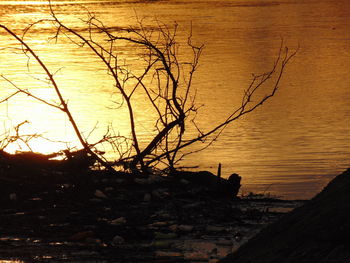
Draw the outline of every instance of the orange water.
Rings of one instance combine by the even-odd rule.
[[[236,171],[243,177],[243,192],[253,191],[270,193],[289,198],[310,198],[316,193],[335,175],[350,166],[349,156],[350,82],[348,77],[350,65],[350,1],[251,1],[219,0],[119,1],[83,1],[54,1],[54,8],[67,23],[77,26],[77,18],[86,16],[86,8],[94,12],[106,25],[115,26],[135,25],[138,18],[146,17],[145,24],[149,27],[156,27],[156,20],[172,26],[175,20],[179,25],[178,40],[184,42],[192,24],[193,42],[206,45],[193,85],[198,90],[197,105],[205,104],[200,110],[197,120],[202,129],[207,129],[226,118],[232,108],[238,107],[243,91],[249,84],[252,73],[261,73],[270,69],[275,58],[282,38],[287,46],[292,50],[300,46],[300,50],[285,72],[278,94],[261,108],[228,127],[216,143],[206,150],[188,157],[179,165],[186,166],[199,166],[198,170],[209,170],[215,173],[218,162],[222,163],[225,177]],[[57,71],[56,78],[76,120],[84,134],[93,143],[104,134],[109,123],[113,123],[116,131],[128,137],[129,129],[125,109],[109,109],[119,97],[111,95],[114,90],[111,81],[96,59],[86,49],[78,49],[63,37],[57,44],[47,41],[51,34],[46,25],[38,25],[28,37],[28,41],[53,72]],[[24,120],[29,120],[31,124],[23,126],[23,133],[43,133],[49,139],[69,142],[70,148],[78,144],[66,117],[57,111],[35,102],[23,95],[0,105],[0,120],[3,133]],[[55,99],[55,94],[38,77],[44,76],[31,60],[30,76],[27,69],[27,60],[8,48],[0,52],[0,73],[10,78],[20,87],[29,89],[37,95],[50,100]],[[49,16],[46,1],[0,1],[0,22],[19,32],[29,23]],[[153,124],[148,118],[147,109],[142,100],[136,103],[136,118],[141,142],[146,142],[154,132]],[[64,148],[67,144],[36,140],[31,145],[35,151],[49,152]],[[14,90],[8,83],[0,81],[0,100]],[[15,46],[2,31],[0,37],[0,48]]]

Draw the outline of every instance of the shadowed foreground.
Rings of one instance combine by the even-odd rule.
[[[98,263],[119,262],[153,262],[212,262],[222,258],[250,238],[267,224],[279,219],[282,212],[273,212],[271,208],[291,208],[301,205],[297,202],[236,197],[240,184],[240,177],[234,173],[227,180],[207,172],[176,172],[166,175],[149,175],[124,173],[90,169],[91,161],[83,151],[65,153],[68,157],[63,160],[50,160],[51,156],[33,153],[20,153],[12,155],[5,152],[0,152],[0,260],[16,259],[25,262],[94,262]]]
[[[265,229],[259,234],[244,245],[235,253],[231,254],[224,259],[219,263],[226,263],[230,262],[241,263],[255,262],[253,263],[266,262],[272,263],[275,262],[320,262],[335,263],[350,262],[350,168],[347,171],[337,177],[320,193],[314,198],[303,206],[296,209]]]

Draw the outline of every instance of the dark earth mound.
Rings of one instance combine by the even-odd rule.
[[[314,198],[303,206],[296,209],[265,229],[245,244],[239,250],[219,262],[222,263],[246,263],[250,262],[255,263],[266,262],[270,263],[279,262],[290,263],[294,262],[301,263],[308,263],[312,262],[325,263],[341,263],[350,262],[350,168],[347,171],[337,177],[320,193]]]

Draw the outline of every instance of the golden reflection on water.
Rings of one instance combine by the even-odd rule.
[[[20,0],[16,0],[8,1],[4,0],[0,2],[0,5],[40,5],[47,4],[48,2],[48,0],[40,0],[34,1],[26,0],[22,1]],[[52,0],[53,5],[66,4],[81,4],[86,3],[89,1],[76,1],[72,0],[58,1]],[[91,1],[89,2],[94,2],[95,1]],[[103,2],[102,0],[101,2]]]
[[[176,5],[166,1],[155,3],[128,3],[100,5],[95,1],[80,1],[87,3],[86,7],[94,9],[106,24],[110,26],[135,24],[135,9],[138,17],[157,15],[160,21],[171,24],[176,20],[183,28],[178,32],[180,41],[186,40],[191,20],[193,27],[193,37],[196,43],[205,43],[205,48],[194,84],[198,91],[197,97],[199,104],[205,104],[198,117],[199,126],[205,129],[225,118],[230,110],[238,105],[244,89],[248,85],[251,73],[261,73],[269,69],[276,56],[281,35],[291,50],[300,44],[300,52],[288,67],[277,96],[259,110],[228,128],[219,141],[209,150],[188,159],[183,165],[200,165],[201,169],[216,170],[217,162],[222,162],[226,173],[237,172],[243,176],[244,184],[262,190],[271,184],[276,186],[272,191],[301,195],[308,191],[315,194],[329,178],[349,165],[349,117],[350,83],[347,78],[350,61],[349,38],[349,1],[312,1],[301,3],[284,0],[276,2],[267,0],[261,6],[239,1],[200,1],[194,1],[184,4],[179,0]],[[96,59],[92,58],[91,53],[68,45],[69,41],[62,39],[56,44],[47,42],[49,33],[45,24],[45,30],[37,29],[30,40],[37,51],[53,72],[59,71],[55,76],[78,124],[86,137],[97,126],[89,139],[93,143],[105,133],[105,128],[112,120],[116,130],[127,137],[130,132],[125,108],[117,110],[114,102],[120,98],[114,92],[113,84]],[[7,129],[29,118],[31,124],[23,126],[23,133],[44,131],[44,135],[58,141],[68,141],[71,146],[79,145],[69,123],[63,114],[22,96],[16,100],[0,106],[0,123]],[[37,78],[43,79],[42,71],[31,61],[31,77],[27,74],[26,59],[3,49],[0,53],[1,73],[13,80],[21,87],[30,89],[40,97],[56,100],[55,93]],[[30,1],[38,7],[25,9],[28,1],[0,1],[23,5],[0,17],[0,22],[10,24],[17,29],[38,18],[47,17],[47,7],[36,5],[42,1]],[[152,113],[140,98],[136,105],[137,111],[136,118],[141,141],[147,140],[154,132],[154,125],[146,118]],[[74,24],[72,16],[84,15],[80,5],[67,5],[57,7],[63,18]],[[66,144],[36,140],[32,146],[37,151],[48,152],[62,148]],[[0,34],[0,47],[13,46],[13,41]],[[1,81],[0,97],[10,92],[11,87]],[[150,28],[155,25],[147,21]],[[124,50],[131,61],[128,51]]]

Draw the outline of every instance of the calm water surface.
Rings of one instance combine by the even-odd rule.
[[[334,176],[350,166],[349,128],[350,118],[350,24],[350,1],[294,1],[178,0],[150,1],[55,1],[55,8],[69,24],[86,14],[86,8],[94,12],[106,25],[117,26],[136,25],[137,17],[146,19],[146,26],[156,26],[156,20],[172,26],[176,20],[180,27],[178,35],[180,41],[185,41],[192,23],[193,41],[204,44],[205,48],[194,84],[198,91],[197,104],[204,104],[199,113],[198,120],[200,127],[206,129],[225,119],[231,109],[238,106],[244,89],[249,85],[253,73],[261,73],[270,69],[277,54],[282,38],[287,46],[293,50],[300,46],[298,54],[288,66],[277,95],[263,107],[230,126],[212,147],[195,155],[190,156],[180,164],[186,166],[198,165],[200,170],[216,171],[217,163],[222,162],[225,177],[236,171],[243,177],[243,191],[267,192],[288,198],[311,198]],[[78,123],[87,137],[97,123],[98,127],[90,137],[92,142],[104,133],[106,125],[112,122],[117,131],[128,134],[128,125],[125,121],[126,112],[108,109],[116,98],[111,96],[112,84],[97,62],[86,50],[78,49],[63,39],[56,44],[47,42],[50,32],[42,25],[34,29],[28,40],[53,71],[59,70],[56,77]],[[3,131],[24,120],[32,121],[23,132],[45,132],[45,136],[58,140],[67,141],[74,145],[75,139],[68,122],[63,115],[34,102],[23,96],[1,105],[0,115]],[[26,60],[20,57],[15,50],[2,49],[0,53],[0,73],[9,77],[23,88],[30,88],[38,95],[51,100],[55,96],[46,85],[37,79],[39,71],[33,64],[29,75],[26,66]],[[46,1],[0,1],[0,22],[16,30],[22,30],[28,23],[48,16]],[[146,119],[143,101],[137,104],[137,121],[143,142],[152,134],[153,127]],[[35,150],[47,152],[63,146],[45,141],[32,146]],[[0,32],[0,48],[9,47],[13,41]],[[3,98],[11,92],[11,87],[2,80],[0,94]]]

